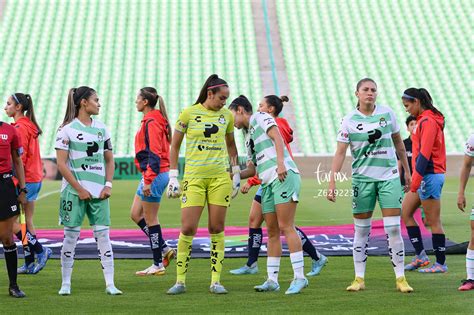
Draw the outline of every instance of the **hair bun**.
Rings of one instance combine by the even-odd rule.
[[[281,96],[280,95],[280,100],[283,102],[288,102],[289,100],[289,98],[285,95]]]

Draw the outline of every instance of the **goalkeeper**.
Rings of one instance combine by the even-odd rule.
[[[224,257],[224,231],[226,211],[231,197],[235,197],[240,187],[240,171],[237,159],[237,150],[234,138],[234,119],[229,109],[223,108],[229,96],[229,88],[227,82],[213,74],[206,81],[195,104],[185,109],[180,113],[172,140],[170,154],[170,179],[167,193],[169,197],[176,198],[181,196],[181,220],[182,224],[177,249],[177,283],[168,290],[167,294],[180,294],[185,292],[185,281],[190,259],[193,238],[196,233],[200,217],[207,202],[208,206],[208,228],[211,239],[210,249],[211,269],[211,281],[210,292],[216,294],[224,294],[228,292],[220,282],[220,278]],[[177,165],[179,150],[184,136],[186,136],[186,153],[184,177],[181,187],[177,179],[178,175]],[[228,156],[230,156],[232,166],[233,180],[231,180],[228,171]]]

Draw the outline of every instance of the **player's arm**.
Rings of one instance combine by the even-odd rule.
[[[20,188],[25,188],[25,174],[23,164],[20,153],[17,149],[12,148],[11,150],[11,154],[14,167],[17,179],[18,179]],[[23,190],[18,196],[18,200],[24,207],[27,203],[26,194]]]
[[[230,158],[231,164],[231,166],[238,166],[238,153],[235,141],[234,133],[232,132],[230,133],[226,133],[225,138],[228,154]]]
[[[404,174],[401,174],[401,176],[404,176],[405,182],[405,192],[407,192],[409,187],[410,187],[411,182],[411,178],[410,169],[408,163],[408,159],[407,159],[405,146],[399,132],[391,135],[394,144],[399,161],[404,170]]]
[[[81,200],[88,200],[93,199],[91,195],[87,190],[82,187],[76,179],[67,165],[68,157],[68,151],[59,149],[57,149],[56,152],[58,170],[64,178],[77,192]]]
[[[342,168],[345,159],[347,148],[349,147],[349,143],[341,142],[337,142],[337,146],[335,154],[332,163],[330,177],[329,186],[329,190],[327,196],[328,201],[336,202],[336,197],[334,193],[336,189],[336,174],[340,172]]]
[[[267,129],[267,134],[274,143],[277,157],[277,169],[278,177],[281,182],[284,181],[287,175],[287,171],[284,162],[284,143],[281,135],[279,132],[278,127],[274,125]]]
[[[105,176],[106,184],[100,194],[99,198],[102,199],[106,199],[110,197],[111,195],[111,191],[112,187],[110,187],[108,183],[112,183],[115,167],[113,152],[110,150],[106,151],[104,151],[105,169]]]
[[[474,159],[474,157],[473,157],[466,154],[465,153],[463,163],[461,167],[459,189],[457,201],[457,205],[460,210],[464,212],[465,206],[466,208],[465,190],[470,174],[470,173]]]
[[[241,179],[244,179],[252,177],[256,174],[256,169],[254,164],[252,161],[248,161],[247,166],[247,168],[241,171],[240,176],[241,174]]]

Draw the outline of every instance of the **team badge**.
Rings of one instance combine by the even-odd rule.
[[[220,116],[218,120],[219,123],[221,124],[225,124],[226,122],[224,115],[220,115]]]
[[[387,126],[387,122],[385,118],[383,117],[381,117],[379,121],[379,126],[383,128]]]
[[[103,136],[102,132],[98,132],[97,137],[98,137],[98,141],[101,142],[103,141]]]
[[[354,210],[357,206],[356,202],[353,201],[352,203],[352,207]]]
[[[254,127],[251,127],[249,131],[251,136],[252,135],[253,135],[255,131]]]

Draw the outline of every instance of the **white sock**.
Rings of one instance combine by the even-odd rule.
[[[60,260],[61,260],[62,285],[63,286],[71,286],[71,279],[74,261],[75,251],[76,245],[80,235],[80,227],[64,227],[64,237]]]
[[[290,253],[290,261],[291,261],[294,273],[294,279],[304,279],[304,264],[303,251],[297,251],[299,252]]]
[[[94,236],[96,240],[98,247],[99,252],[99,256],[101,263],[106,284],[106,287],[114,286],[114,266],[113,253],[111,244],[109,236],[109,226],[93,225],[94,232]]]
[[[467,275],[467,279],[474,280],[474,250],[470,249],[467,249],[466,258],[466,265]]]
[[[389,253],[393,266],[396,277],[397,278],[404,276],[404,244],[403,239],[401,233],[400,220],[400,216],[392,216],[388,217],[384,217],[383,219],[385,234],[386,232],[388,243]]]
[[[355,277],[365,278],[365,273],[367,257],[367,250],[371,227],[371,218],[367,219],[358,219],[354,218],[354,229],[353,252],[353,257],[355,273]]]
[[[267,257],[267,270],[268,278],[276,283],[278,283],[278,276],[280,265],[280,261],[281,257]]]

